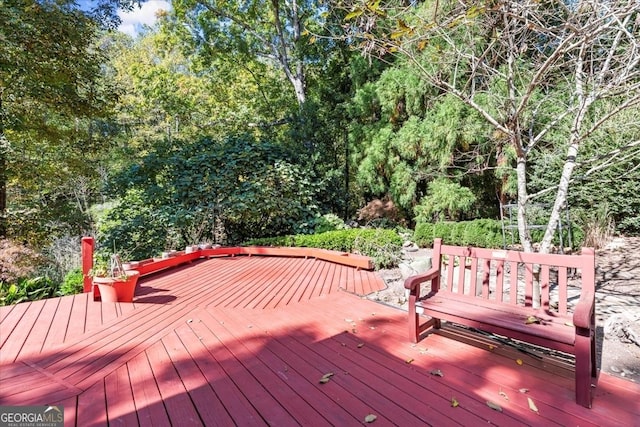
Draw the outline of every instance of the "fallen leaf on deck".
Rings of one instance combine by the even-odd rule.
[[[490,345],[488,346],[489,350],[494,350],[496,347],[494,345]]]
[[[365,344],[363,343],[359,343],[357,346],[357,348],[361,348],[364,347]]]
[[[498,405],[497,404],[490,401],[487,401],[486,403],[488,407],[499,412],[503,412],[502,407]]]
[[[518,390],[520,391],[518,392],[523,393],[528,393],[529,389],[525,388],[522,388]]]
[[[523,365],[523,363],[522,359],[516,359],[516,363],[519,365]]]
[[[436,376],[443,377],[443,374],[441,370],[439,369],[435,369],[437,370],[432,370],[431,369],[430,374]]]
[[[540,319],[535,316],[528,316],[525,322],[525,324],[532,324],[537,323],[538,325],[541,321],[541,319]]]
[[[538,409],[534,402],[533,401],[529,396],[528,399],[528,404],[530,409],[534,412],[539,413]]]
[[[573,327],[576,326],[571,322],[567,322],[563,324],[566,326]]]
[[[459,403],[455,397],[452,397],[451,400],[451,406],[454,407],[458,407],[459,405]]]
[[[333,372],[329,372],[324,375],[323,376],[320,380],[319,382],[322,384],[323,384],[327,383],[334,374]]]
[[[501,396],[506,400],[507,400],[508,402],[509,398],[505,392],[504,391],[500,391],[499,394]]]
[[[373,414],[370,414],[366,416],[364,420],[365,423],[373,423],[377,418],[377,416]]]
[[[408,358],[410,359],[407,359],[406,358],[405,363],[409,364],[413,362],[415,360],[412,358]]]

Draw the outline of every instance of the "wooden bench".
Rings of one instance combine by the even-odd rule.
[[[597,375],[595,360],[595,257],[593,249],[583,248],[580,255],[543,254],[442,245],[441,239],[435,239],[433,251],[433,266],[428,272],[405,279],[405,288],[409,290],[409,326],[411,340],[418,343],[423,332],[431,327],[440,328],[441,319],[569,354],[575,355],[575,384],[576,402],[590,409],[592,398],[592,383]],[[577,279],[578,287],[568,285],[572,277]],[[432,318],[421,323],[421,312]],[[421,286],[427,281],[431,285]]]

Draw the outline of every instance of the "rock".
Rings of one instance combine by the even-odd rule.
[[[616,337],[623,342],[631,343],[640,346],[640,326],[637,325],[640,320],[640,315],[626,312],[612,315],[605,321],[604,328],[605,336],[608,338]]]
[[[431,268],[432,264],[431,258],[424,257],[426,258],[417,258],[410,262],[404,262],[399,264],[399,266],[403,280],[411,276],[422,273],[427,271]]]

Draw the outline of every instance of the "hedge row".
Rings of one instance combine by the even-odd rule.
[[[478,220],[458,222],[421,223],[416,226],[414,234],[414,240],[417,245],[421,247],[431,247],[435,238],[442,238],[444,244],[463,246],[471,246],[487,248],[501,248],[503,245],[503,240],[501,222],[496,220],[488,219],[478,219]]]
[[[376,269],[387,268],[397,265],[401,256],[402,239],[396,231],[388,229],[346,229],[324,232],[319,234],[286,236],[267,238],[254,239],[244,243],[248,245],[269,246],[284,246],[309,247],[362,254],[371,257]]]

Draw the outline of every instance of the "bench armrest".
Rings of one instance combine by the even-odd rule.
[[[439,278],[440,271],[438,267],[432,267],[431,269],[424,273],[409,277],[405,280],[404,285],[405,288],[413,292],[418,288],[421,283],[428,281],[432,281],[436,278]],[[438,282],[435,286],[439,286]]]
[[[592,320],[594,315],[595,305],[595,293],[592,291],[583,289],[579,300],[574,311],[573,318],[573,325],[578,328],[591,329],[592,327]]]

